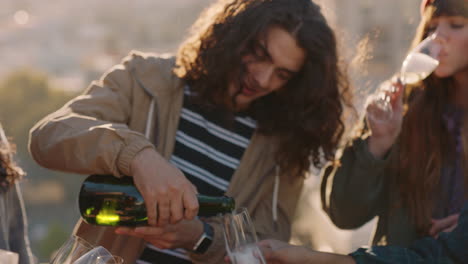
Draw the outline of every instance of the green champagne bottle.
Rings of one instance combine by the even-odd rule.
[[[79,195],[79,208],[82,218],[89,224],[109,226],[138,226],[147,225],[147,213],[145,203],[142,196],[134,185],[132,177],[125,176],[120,179],[111,175],[91,175],[83,181]],[[197,194],[199,209],[198,216],[206,217],[220,214],[229,213],[235,208],[235,202],[233,198],[225,196],[209,196]]]

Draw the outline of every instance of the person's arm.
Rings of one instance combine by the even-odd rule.
[[[83,94],[72,100],[60,109],[46,117],[31,129],[29,149],[34,159],[41,165],[47,168],[64,171],[85,174],[112,174],[118,177],[124,175],[132,176],[137,187],[144,198],[148,213],[148,222],[152,225],[164,225],[170,222],[174,223],[184,218],[193,219],[197,212],[198,206],[195,187],[186,179],[182,172],[173,166],[158,153],[152,143],[141,133],[130,129],[128,125],[135,111],[144,116],[148,114],[151,97],[142,98],[142,88],[133,75],[133,71],[141,67],[149,67],[149,60],[138,55],[132,55],[121,64],[114,67],[98,81],[93,83]]]
[[[276,240],[264,240],[258,243],[262,252],[262,253],[267,263],[282,264],[354,264],[356,263],[351,256],[315,251],[303,246],[299,246],[288,244],[288,243]]]
[[[403,118],[402,85],[395,83],[396,92],[389,93],[394,114],[387,120],[374,120],[372,112],[377,109],[376,104],[368,104],[366,124],[369,130],[369,137],[365,139],[361,138],[355,139],[344,151],[341,161],[341,166],[325,169],[322,181],[321,195],[323,208],[330,217],[334,224],[341,228],[350,229],[359,227],[377,215],[379,210],[383,210],[386,206],[385,201],[388,175],[386,170],[388,161],[389,153],[393,151],[395,143],[400,132]]]
[[[98,81],[93,82],[83,94],[73,99],[61,108],[42,119],[31,129],[29,146],[32,156],[36,162],[43,166],[51,169],[84,174],[111,174],[118,176],[130,174],[130,162],[136,154],[145,148],[153,148],[152,144],[140,133],[130,130],[127,124],[131,114],[131,96],[134,86],[128,65],[131,62],[127,61],[123,64],[115,66]]]
[[[396,263],[420,263],[431,264],[442,263],[446,264],[457,263],[464,263],[462,262],[456,262],[443,246],[434,239],[429,237],[417,241],[411,247],[389,246],[374,246],[370,248],[361,248],[349,255],[355,260],[357,264],[364,264],[373,263],[377,264]]]
[[[131,97],[135,86],[129,69],[130,59],[122,64],[114,67],[98,81],[94,81],[83,94],[73,99],[61,108],[42,119],[31,129],[29,146],[30,152],[35,161],[46,168],[63,171],[84,174],[112,174],[117,177],[130,174],[130,164],[136,154],[146,148],[155,148],[143,134],[131,130],[127,124],[131,115],[132,105]]]
[[[387,182],[387,173],[388,160],[375,158],[368,150],[368,143],[366,139],[358,138],[352,142],[352,145],[347,146],[340,160],[340,164],[335,167],[327,167],[323,172],[321,187],[321,195],[322,207],[336,226],[345,229],[352,229],[357,228],[369,221],[378,214],[379,210],[385,207]]]
[[[365,263],[439,263],[468,263],[468,203],[467,201],[460,215],[457,227],[451,232],[441,233],[437,239],[430,237],[425,237],[414,242],[410,247],[390,246],[374,246],[369,249],[362,248],[350,254],[355,259],[358,264]]]
[[[441,234],[437,240],[432,237],[426,237],[416,241],[409,247],[393,246],[374,246],[370,248],[361,248],[351,253],[347,256],[314,251],[304,247],[291,245],[285,242],[274,240],[265,240],[260,242],[259,245],[267,263],[284,264],[295,264],[303,263],[307,264],[320,263],[332,263],[343,264],[347,263],[366,264],[410,263],[420,263],[431,264],[442,263],[446,264],[457,263],[468,263],[468,202],[466,202],[460,216],[460,220],[456,228],[451,232]]]

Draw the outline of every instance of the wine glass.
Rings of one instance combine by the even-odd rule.
[[[424,79],[434,71],[439,64],[438,56],[441,50],[441,45],[437,38],[437,34],[433,33],[420,42],[413,50],[411,50],[404,60],[396,81],[403,85],[410,84],[414,84]],[[381,84],[375,93],[368,98],[367,105],[372,104],[373,107],[367,107],[367,115],[374,120],[383,122],[392,118],[393,112],[391,102],[391,94],[396,91],[391,81],[386,81]]]
[[[50,263],[53,264],[122,264],[124,260],[120,257],[112,255],[108,250],[101,246],[94,246],[82,238],[75,235],[71,235],[68,239],[58,250],[54,257]]]
[[[82,238],[75,235],[71,235],[67,240],[57,251],[50,263],[53,264],[70,264],[72,263],[88,252],[92,250],[94,246]]]
[[[107,249],[101,246],[97,246],[83,255],[73,262],[73,264],[119,264],[123,263],[123,259],[121,257],[112,255]]]
[[[253,225],[247,210],[244,208],[235,209],[232,214],[226,214],[224,217],[223,233],[226,245],[227,254],[232,264],[264,264],[266,263],[260,250],[257,245],[258,239]]]

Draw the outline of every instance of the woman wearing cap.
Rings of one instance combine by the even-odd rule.
[[[468,67],[468,0],[426,0],[421,3],[422,19],[414,40],[414,46],[431,33],[436,32],[442,45],[439,65],[431,75],[415,87],[406,87],[405,92],[400,87],[393,97],[394,117],[386,123],[377,123],[368,120],[369,132],[353,141],[344,151],[339,168],[330,167],[325,170],[322,186],[322,204],[331,219],[339,228],[353,229],[360,226],[377,216],[378,222],[371,248],[362,248],[346,256],[321,252],[275,240],[264,240],[259,243],[268,264],[331,263],[468,263]]]
[[[350,144],[343,153],[340,167],[327,169],[322,182],[322,204],[334,224],[341,228],[348,229],[358,228],[377,216],[378,221],[372,243],[374,245],[391,245],[408,246],[416,239],[428,235],[436,237],[442,232],[453,230],[457,223],[460,211],[468,196],[468,52],[468,0],[426,0],[421,3],[422,18],[413,43],[417,44],[429,34],[436,32],[442,47],[439,65],[429,77],[413,87],[406,87],[405,92],[394,93],[392,101],[394,115],[390,120],[377,122],[367,119],[368,130]]]

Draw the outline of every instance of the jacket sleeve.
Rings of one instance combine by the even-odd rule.
[[[457,226],[452,232],[448,233],[441,233],[439,236],[438,241],[446,251],[448,255],[452,257],[458,261],[457,263],[468,263],[468,203],[467,199],[460,214]]]
[[[366,140],[359,138],[354,141],[352,145],[346,147],[340,160],[341,164],[335,167],[329,167],[324,170],[321,186],[321,194],[322,206],[332,221],[337,227],[345,229],[352,229],[360,227],[378,214],[379,210],[383,210],[386,205],[385,201],[386,197],[387,179],[386,171],[388,159],[383,160],[377,159],[368,151]]]
[[[86,174],[111,174],[115,176],[128,175],[131,160],[142,149],[154,146],[140,133],[130,130],[127,124],[131,115],[132,103],[131,98],[135,83],[130,73],[131,63],[131,57],[122,63],[114,67],[98,81],[93,82],[83,94],[73,99],[60,109],[41,120],[31,129],[30,134],[29,150],[36,162],[45,167],[51,169]]]
[[[415,241],[410,247],[390,246],[374,246],[369,249],[361,248],[350,254],[358,264],[373,263],[448,263],[468,263],[468,202],[466,202],[464,208],[461,213],[457,227],[452,232],[446,233],[441,233],[437,239],[430,237],[426,237]]]

